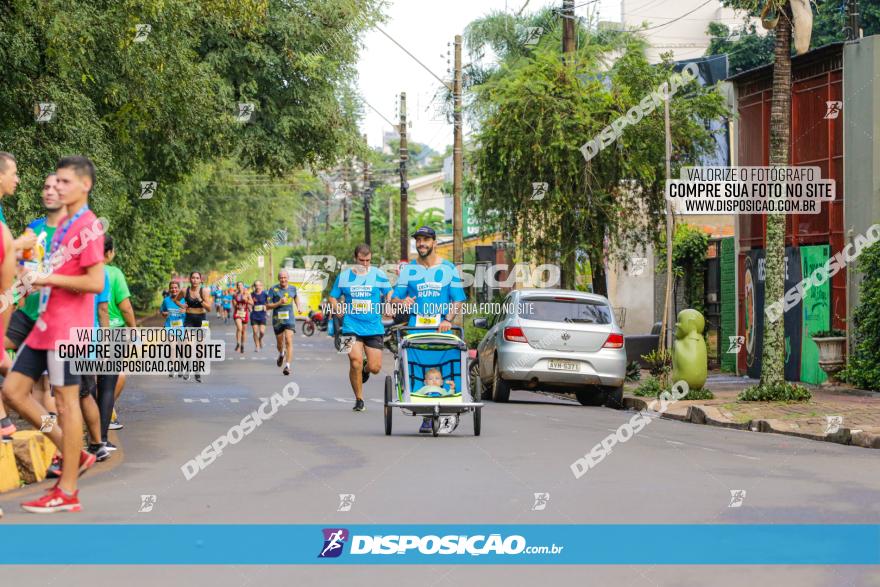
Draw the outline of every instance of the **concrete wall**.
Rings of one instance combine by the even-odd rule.
[[[608,265],[607,270],[608,296],[612,306],[616,308],[621,307],[626,309],[625,323],[623,329],[625,335],[649,334],[654,321],[653,292],[655,277],[655,259],[652,249],[644,253],[634,253],[632,257],[642,259],[637,265],[624,267],[620,264]]]
[[[880,222],[880,36],[874,35],[844,47],[843,99],[844,133],[844,224],[845,238],[849,243],[856,234],[864,234],[871,225]],[[849,265],[847,273],[848,305],[846,314],[850,317],[859,300],[859,285],[861,278],[856,260],[855,266]]]

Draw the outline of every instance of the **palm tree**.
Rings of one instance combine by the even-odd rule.
[[[772,87],[769,166],[788,166],[790,162],[791,105],[791,52],[793,30],[796,52],[801,55],[808,50],[812,28],[812,13],[808,0],[767,0],[761,12],[764,28],[775,29],[775,42]],[[765,300],[782,299],[784,291],[785,216],[778,213],[768,214],[765,242]],[[784,320],[765,321],[761,378],[760,386],[775,387],[784,385]],[[735,0],[731,3],[734,7],[747,9],[756,14],[760,6],[760,0]]]

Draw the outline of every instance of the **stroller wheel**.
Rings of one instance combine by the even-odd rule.
[[[481,432],[481,407],[475,407],[474,410],[473,422],[474,426],[474,436],[480,436]]]
[[[439,434],[440,422],[440,418],[436,415],[432,417],[432,432],[434,437],[437,437]]]
[[[393,408],[388,404],[392,401],[393,383],[390,375],[385,378],[385,404],[384,408],[385,426],[385,435],[391,435],[392,429],[392,424]]]

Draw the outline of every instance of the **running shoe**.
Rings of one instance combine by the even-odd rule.
[[[280,353],[276,361],[276,365],[279,367],[281,367],[283,362],[283,354]]]
[[[87,451],[95,456],[97,462],[102,462],[108,459],[111,455],[105,444],[102,443],[98,444],[89,444]]]
[[[16,426],[12,423],[11,418],[7,417],[0,421],[0,436],[6,437],[12,435],[16,430]]]
[[[236,343],[235,351],[237,352],[239,350],[240,344],[238,343]]]
[[[354,408],[353,406],[353,411],[359,412],[364,411],[365,411],[365,404],[363,399],[356,399],[356,402]]]
[[[124,425],[114,418],[109,424],[108,429],[109,430],[120,430],[124,428]]]
[[[81,510],[81,506],[78,497],[78,490],[72,496],[65,493],[56,485],[50,489],[40,498],[36,500],[20,504],[24,510],[33,513],[53,513],[69,511],[73,512],[77,512]]]
[[[283,372],[283,375],[288,376],[290,375],[290,369],[289,365],[285,365],[285,366],[282,372]]]
[[[96,456],[84,450],[81,453],[80,460],[79,475],[80,475],[93,466],[96,462]],[[56,454],[53,458],[52,462],[47,470],[46,477],[53,478],[58,478],[61,476],[62,462],[62,458]]]
[[[370,376],[370,372],[366,361],[365,360],[362,369],[362,382],[364,383],[368,380]]]
[[[111,452],[116,451],[117,449],[116,445],[106,440],[103,444],[106,449]]]
[[[433,432],[432,423],[431,418],[423,418],[421,426],[418,433],[425,434],[429,434]]]

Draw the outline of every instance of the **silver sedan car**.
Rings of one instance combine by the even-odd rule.
[[[609,301],[603,296],[583,292],[555,289],[527,289],[511,292],[505,300],[500,314],[489,319],[475,317],[473,325],[489,330],[478,345],[476,361],[470,373],[483,398],[499,402],[507,402],[512,389],[534,390],[538,389],[575,394],[580,404],[621,408],[626,369],[626,355],[622,330],[616,323]]]

